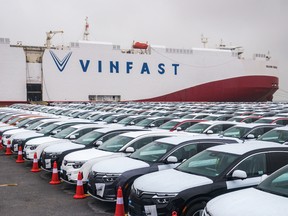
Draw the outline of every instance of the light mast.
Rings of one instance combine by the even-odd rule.
[[[85,28],[83,36],[83,40],[87,40],[88,41],[89,30],[88,17],[86,17],[85,22],[86,20],[85,27]]]

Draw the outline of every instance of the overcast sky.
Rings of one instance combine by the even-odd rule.
[[[201,47],[201,34],[208,38],[208,47],[214,47],[219,44],[221,40],[228,45],[239,45],[244,47],[246,57],[252,57],[252,53],[266,53],[270,51],[272,58],[278,60],[279,66],[280,90],[273,96],[276,101],[288,101],[288,78],[287,74],[288,62],[287,58],[288,42],[288,28],[287,24],[288,18],[288,0],[80,0],[0,0],[0,37],[10,38],[11,44],[16,44],[19,40],[25,45],[44,45],[47,31],[63,30],[65,34],[56,34],[52,40],[53,45],[68,44],[82,39],[83,35],[86,15],[90,26],[89,40],[111,42],[125,48],[131,46],[133,40],[138,41],[147,41],[151,44],[183,48]]]

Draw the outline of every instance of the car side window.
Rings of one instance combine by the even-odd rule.
[[[287,164],[288,164],[288,152],[271,152],[268,154],[269,160],[270,161],[272,161],[269,164],[269,174],[275,171],[281,167]]]
[[[258,128],[254,130],[249,134],[253,134],[255,138],[256,138],[264,133],[264,128]]]
[[[78,131],[76,138],[77,138],[87,133],[93,131],[91,130],[95,130],[95,128],[88,128]]]
[[[262,154],[257,154],[244,159],[240,164],[236,166],[234,170],[242,170],[246,172],[248,178],[251,177],[255,177],[260,176],[267,173],[266,160],[266,154],[264,153],[260,153]]]
[[[122,131],[120,132],[116,132],[110,133],[106,135],[103,136],[101,140],[104,142],[111,138],[120,134],[124,133],[126,131]]]
[[[145,137],[147,138],[143,138],[136,141],[130,146],[133,147],[135,150],[140,148],[145,145],[153,141],[152,137]]]
[[[197,153],[197,146],[194,142],[194,144],[186,145],[179,148],[170,155],[171,156],[175,156],[178,160],[178,162],[180,162],[191,157]]]

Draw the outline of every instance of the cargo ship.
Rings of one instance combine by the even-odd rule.
[[[183,102],[255,102],[272,101],[273,95],[278,89],[278,72],[277,63],[271,58],[270,54],[255,54],[250,58],[243,57],[243,48],[239,46],[228,46],[221,44],[214,48],[206,48],[207,40],[202,36],[203,48],[176,48],[167,46],[152,45],[147,42],[133,42],[131,48],[123,49],[118,45],[113,43],[88,41],[88,29],[87,22],[83,40],[71,43],[66,46],[53,46],[51,40],[54,35],[63,31],[51,31],[47,32],[46,44],[42,46],[26,46],[21,43],[10,44],[10,38],[0,38],[0,57],[1,85],[0,104],[23,103],[33,101],[58,102],[124,101]]]

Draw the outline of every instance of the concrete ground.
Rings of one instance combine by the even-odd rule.
[[[51,181],[51,174],[44,171],[37,172],[35,173],[30,171],[33,163],[25,161],[25,163],[16,163],[17,155],[13,155],[7,156],[2,149],[0,153],[0,216],[46,216],[63,216],[67,215],[72,216],[93,216],[97,215],[106,216],[110,216],[114,215],[116,203],[105,203],[88,196],[84,199],[74,199],[73,197],[76,192],[76,187],[63,182],[57,185],[52,185],[48,183]]]

